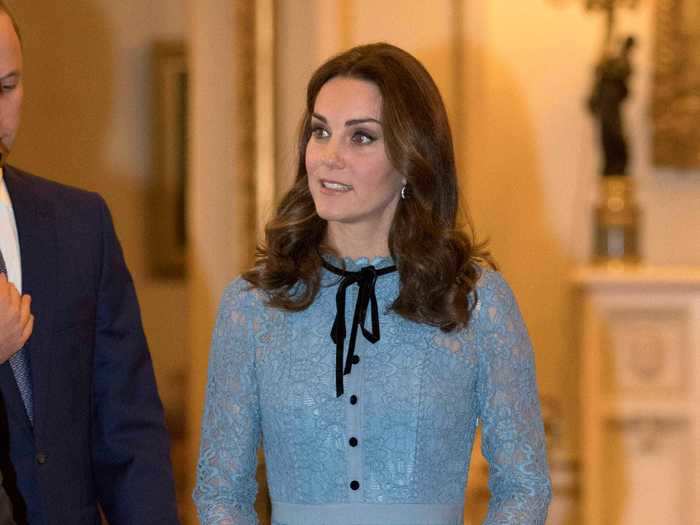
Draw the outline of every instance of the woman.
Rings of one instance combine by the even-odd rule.
[[[544,524],[550,491],[530,344],[513,296],[499,274],[478,264],[488,258],[457,226],[458,193],[453,148],[445,109],[431,76],[413,56],[387,43],[357,47],[329,60],[316,71],[308,86],[306,111],[299,139],[299,160],[295,184],[283,199],[268,228],[254,268],[232,283],[224,295],[214,333],[195,500],[203,524],[254,524],[256,447],[263,438],[274,525],[461,525],[464,493],[471,449],[478,421],[482,424],[483,450],[490,463],[491,501],[486,524]]]

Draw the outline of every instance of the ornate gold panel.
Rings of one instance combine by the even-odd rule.
[[[654,54],[654,80],[652,110],[654,126],[653,153],[655,166],[681,169],[700,169],[700,2],[696,0],[656,0],[656,38]]]

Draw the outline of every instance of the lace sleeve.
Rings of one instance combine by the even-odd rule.
[[[478,394],[482,435],[482,451],[489,464],[489,485],[491,496],[485,525],[544,525],[551,496],[551,487],[547,465],[544,434],[540,411],[532,350],[528,335],[512,292],[500,275],[494,272],[485,272],[478,290],[479,302],[474,320],[481,340]]]
[[[226,291],[221,302],[211,347],[205,409],[202,424],[202,434],[194,497],[202,525],[253,525],[259,522],[253,508],[257,487],[255,479],[256,461],[256,451],[260,437],[260,423],[252,330],[252,313],[256,305],[247,304],[252,294],[245,291],[246,284],[239,280],[233,283]]]

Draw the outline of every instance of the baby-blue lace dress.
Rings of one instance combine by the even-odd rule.
[[[477,424],[481,423],[483,452],[490,465],[489,484],[491,495],[486,525],[544,525],[551,493],[531,345],[512,292],[499,273],[484,269],[477,288],[478,300],[468,328],[450,333],[407,320],[388,310],[398,293],[399,280],[397,272],[377,277],[375,285],[381,338],[373,344],[361,334],[356,339],[351,373],[342,377],[344,394],[338,396],[336,377],[336,346],[329,335],[336,315],[339,277],[323,268],[322,286],[314,303],[302,312],[289,312],[264,306],[264,294],[239,278],[228,287],[222,300],[212,343],[195,499],[202,525],[252,525],[258,522],[254,511],[256,451],[262,436],[274,525],[461,525],[469,460]],[[347,287],[345,316],[349,334],[359,286]],[[344,259],[346,270],[357,271],[371,263],[367,259]],[[393,264],[390,258],[370,261],[378,269]]]

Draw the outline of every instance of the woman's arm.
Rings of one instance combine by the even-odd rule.
[[[250,300],[253,294],[245,291],[248,284],[238,279],[226,290],[220,306],[211,348],[205,410],[203,418],[201,444],[194,497],[202,525],[253,525],[259,523],[253,507],[257,489],[255,478],[256,464],[256,452],[260,439],[260,422],[255,365],[255,352],[251,311],[256,308]]]
[[[484,525],[544,525],[551,496],[551,488],[546,457],[545,440],[540,410],[531,344],[512,291],[499,274],[494,272],[484,272],[478,291],[478,306],[474,318],[479,343],[480,363],[478,394],[482,432],[482,451],[489,463],[489,486],[491,493],[488,515]]]

